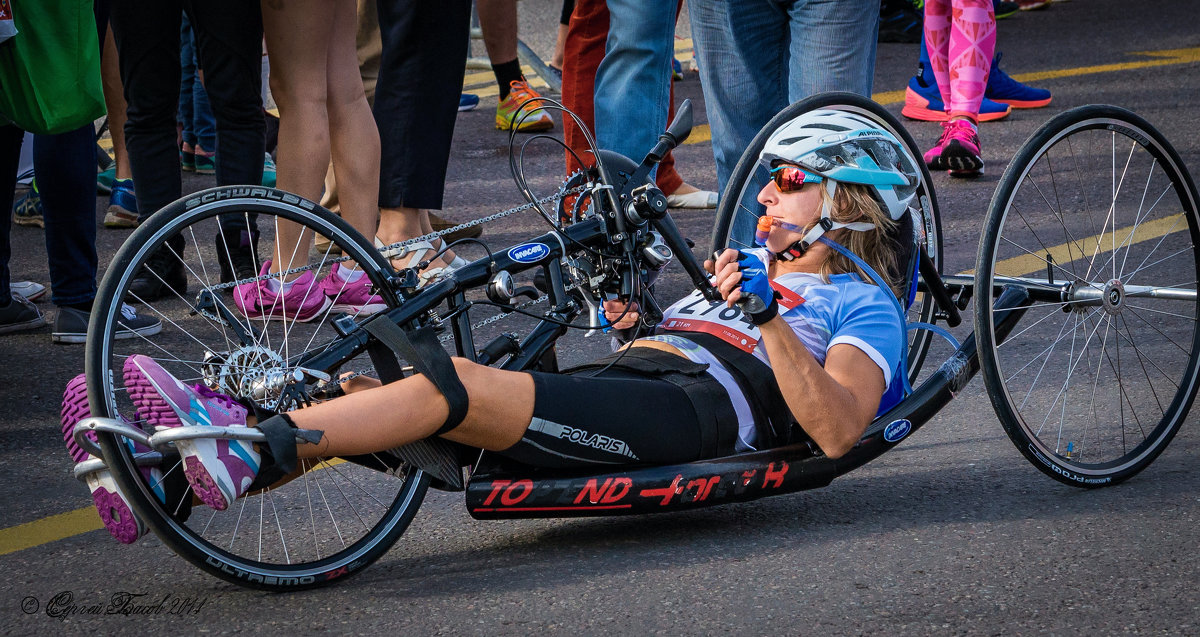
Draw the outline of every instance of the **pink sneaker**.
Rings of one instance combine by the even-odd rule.
[[[88,474],[85,479],[100,517],[105,527],[113,537],[123,544],[130,544],[148,532],[146,525],[134,512],[128,500],[118,488],[109,470],[103,469]],[[73,435],[75,424],[90,416],[86,392],[85,376],[81,373],[69,381],[64,391],[61,413],[62,432],[68,453],[76,464],[95,458],[77,444]],[[162,472],[156,467],[142,467],[142,473],[161,503],[166,501]],[[133,452],[144,452],[145,448],[128,441]],[[95,441],[95,434],[89,432],[88,437]]]
[[[124,381],[140,417],[157,430],[182,426],[245,427],[247,410],[233,399],[201,385],[187,387],[148,356],[134,355],[126,359],[124,366]],[[184,473],[196,496],[213,509],[224,510],[243,493],[253,481],[260,467],[260,454],[255,451],[252,443],[214,438],[202,438],[175,443],[184,465]]]
[[[305,271],[301,276],[293,281],[289,290],[281,294],[270,290],[266,279],[237,285],[234,292],[234,301],[239,310],[249,318],[290,319],[302,322],[311,321],[330,307],[331,303],[324,293],[318,288],[312,271]],[[267,275],[272,261],[268,259],[262,265],[258,276]]]
[[[364,316],[371,315],[387,308],[386,304],[380,296],[371,294],[371,283],[368,277],[360,270],[355,270],[361,275],[353,282],[344,281],[343,276],[350,272],[350,268],[342,268],[340,263],[334,263],[329,274],[319,282],[318,286],[324,294],[332,302],[332,311]]]
[[[966,120],[957,119],[942,123],[943,131],[936,145],[924,155],[924,160],[931,170],[948,170],[953,176],[976,176],[984,174],[984,163],[981,156],[979,139],[976,126]]]

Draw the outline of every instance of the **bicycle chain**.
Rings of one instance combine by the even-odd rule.
[[[411,239],[376,248],[380,253],[386,257],[397,249],[425,241],[429,241],[468,228],[498,220],[516,213],[532,209],[543,204],[549,203],[567,196],[583,192],[588,189],[586,185],[559,191],[542,199],[448,228]],[[327,260],[322,258],[321,263],[296,267],[280,272],[266,274],[227,283],[205,286],[211,290],[224,290],[248,283],[254,283],[268,279],[287,276],[321,268],[328,264],[345,262],[353,259],[347,255]]]

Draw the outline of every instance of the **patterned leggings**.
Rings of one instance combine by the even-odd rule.
[[[964,116],[977,123],[979,109],[986,87],[995,48],[996,26],[992,0],[925,0],[924,34],[932,68],[950,118]]]

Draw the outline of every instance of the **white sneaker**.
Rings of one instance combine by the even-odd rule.
[[[12,292],[21,296],[28,300],[32,301],[42,297],[47,292],[47,288],[43,285],[32,281],[21,281],[17,282],[11,282],[10,287]]]

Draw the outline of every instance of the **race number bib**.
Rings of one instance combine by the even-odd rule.
[[[744,314],[739,306],[728,307],[723,300],[709,303],[697,290],[666,309],[660,328],[669,331],[701,332],[715,336],[739,348],[748,353],[752,351],[760,338],[760,330]],[[781,314],[803,303],[804,299],[794,291],[772,281],[771,286],[780,296]]]

